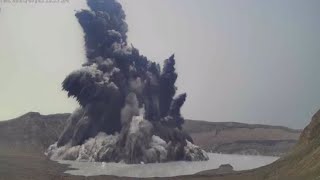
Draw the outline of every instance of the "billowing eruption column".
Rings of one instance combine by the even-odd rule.
[[[190,136],[182,130],[183,118],[179,112],[186,99],[186,94],[175,95],[176,91],[175,82],[177,78],[174,55],[165,60],[162,71],[159,64],[150,61],[139,53],[138,49],[128,44],[126,35],[128,28],[125,19],[125,14],[120,4],[114,0],[88,0],[87,3],[91,10],[83,10],[75,14],[85,34],[85,38],[87,61],[80,70],[76,70],[66,77],[63,83],[63,89],[68,92],[68,96],[75,97],[81,106],[70,116],[68,125],[56,143],[50,146],[46,153],[53,159],[79,160],[136,163],[146,163],[179,160],[207,160],[208,158],[205,152],[193,144]]]

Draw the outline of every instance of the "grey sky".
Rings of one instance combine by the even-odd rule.
[[[267,1],[259,0],[199,0],[120,0],[126,12],[129,26],[129,41],[149,58],[159,62],[175,53],[177,61],[179,92],[188,92],[188,99],[183,109],[183,113],[186,118],[214,121],[232,121],[281,125],[297,128],[301,128],[307,124],[311,116],[320,106],[320,47],[320,1],[271,0]],[[0,15],[0,80],[1,84],[0,103],[0,119],[8,119],[32,110],[44,113],[70,112],[77,106],[75,102],[67,98],[65,93],[61,92],[60,84],[66,74],[79,67],[84,60],[82,32],[73,15],[73,8],[84,6],[81,1],[71,1],[71,4],[41,5],[7,5],[2,8]]]

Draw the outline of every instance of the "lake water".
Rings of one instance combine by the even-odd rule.
[[[221,164],[231,164],[235,171],[252,169],[266,165],[271,163],[278,159],[278,157],[262,156],[234,155],[224,154],[208,153],[209,161],[197,162],[187,162],[183,161],[163,163],[145,164],[136,164],[112,163],[90,162],[64,161],[59,161],[59,163],[71,165],[71,168],[75,168],[77,170],[69,170],[64,173],[75,175],[89,176],[104,175],[109,175],[129,177],[167,177],[183,175],[189,175],[194,174],[201,171],[207,170],[214,169],[218,168]]]

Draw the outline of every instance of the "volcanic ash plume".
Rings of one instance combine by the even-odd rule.
[[[125,15],[120,4],[114,0],[88,0],[87,3],[91,10],[83,10],[75,14],[85,34],[87,61],[82,68],[73,72],[67,76],[63,83],[63,89],[68,92],[68,96],[76,98],[81,107],[71,115],[67,126],[57,142],[49,147],[46,153],[51,159],[79,160],[94,161],[137,163],[146,163],[182,160],[207,160],[208,157],[205,152],[193,144],[190,136],[182,130],[183,119],[180,110],[186,99],[186,94],[175,95],[176,91],[175,82],[177,78],[174,55],[165,60],[163,69],[161,70],[159,64],[150,61],[139,53],[138,49],[128,45],[126,33],[128,29],[125,20]]]

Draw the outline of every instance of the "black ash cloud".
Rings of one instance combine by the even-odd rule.
[[[48,149],[48,154],[52,157],[58,157],[64,159],[78,159],[83,156],[80,152],[84,145],[97,146],[96,153],[87,153],[88,157],[94,155],[93,159],[99,161],[124,161],[128,163],[153,162],[177,160],[207,160],[205,152],[193,145],[191,137],[181,129],[184,120],[179,111],[186,99],[186,94],[176,95],[176,88],[175,83],[178,76],[175,70],[175,62],[174,55],[165,60],[163,68],[158,64],[149,60],[144,56],[140,54],[138,49],[127,43],[127,35],[128,27],[125,21],[125,14],[120,4],[114,0],[87,0],[90,10],[83,10],[75,14],[84,31],[86,48],[87,61],[82,68],[71,73],[63,82],[63,89],[68,92],[69,96],[75,97],[81,106],[69,119],[69,123],[56,144]],[[93,139],[97,140],[97,137],[106,143],[100,145],[89,143]],[[109,138],[108,142],[104,141]]]

